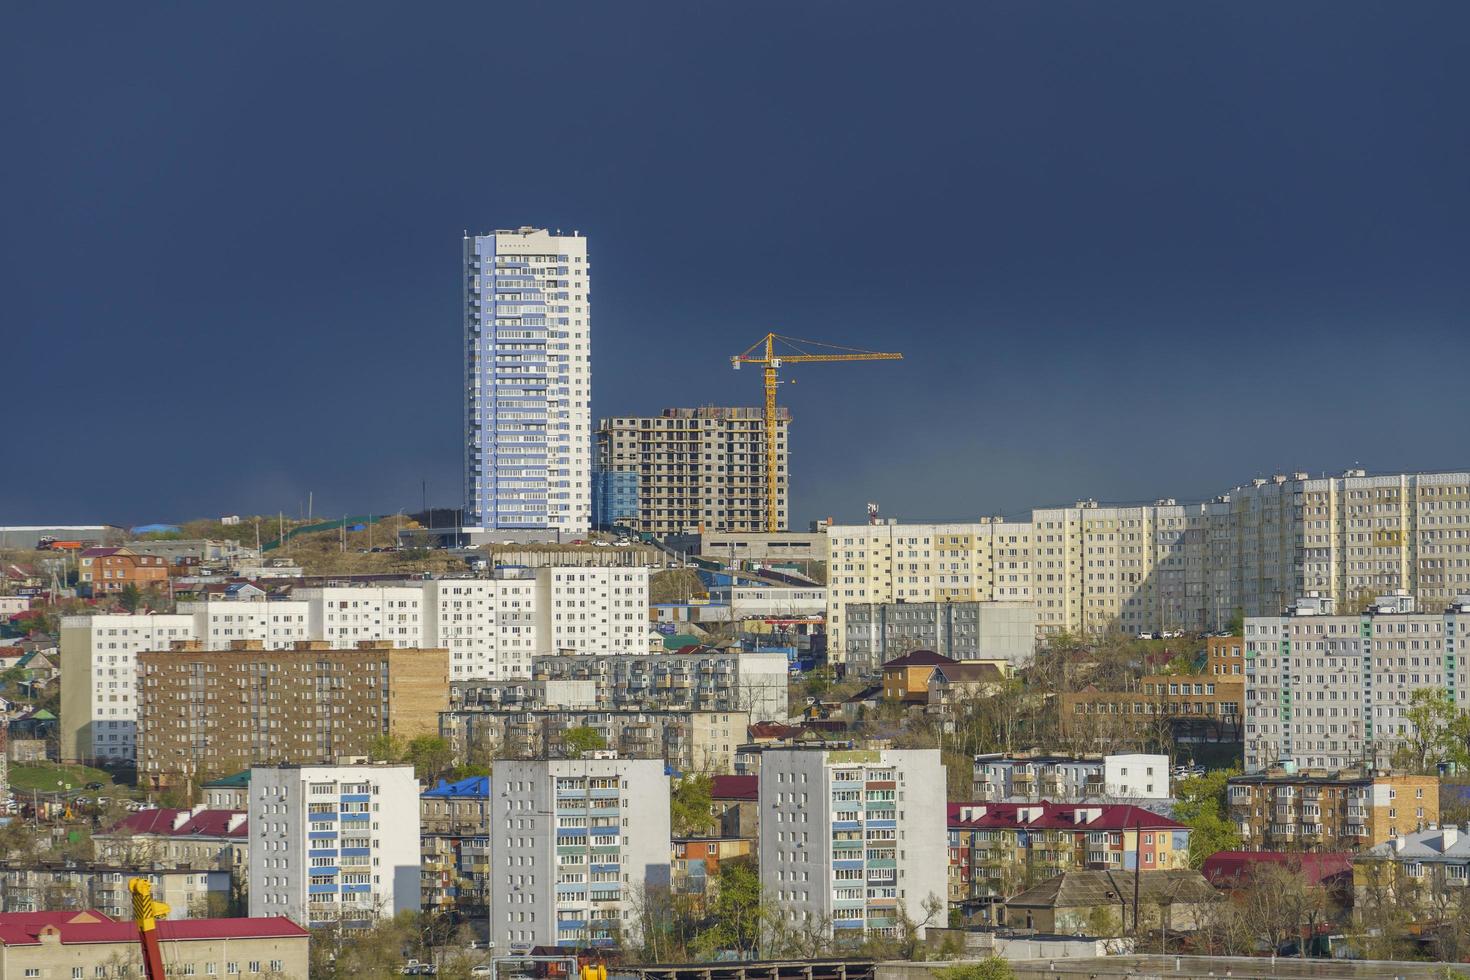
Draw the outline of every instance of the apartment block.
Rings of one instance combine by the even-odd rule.
[[[352,648],[339,649],[324,641],[301,641],[290,650],[270,651],[257,641],[238,641],[225,651],[205,651],[199,641],[178,641],[170,651],[140,654],[138,776],[155,788],[205,776],[216,776],[267,762],[319,763],[340,757],[367,755],[374,739],[382,735],[405,738],[438,733],[438,714],[448,708],[447,652],[443,650],[398,649],[383,641],[362,641]]]
[[[1439,823],[1439,781],[1437,777],[1387,774],[1352,770],[1332,772],[1321,769],[1295,772],[1283,768],[1230,778],[1227,793],[1229,818],[1239,828],[1243,850],[1359,851]]]
[[[1109,799],[1165,800],[1170,796],[1168,755],[1144,754],[1115,754],[1084,758],[1049,755],[1008,756],[994,753],[975,755],[973,763],[973,794],[979,802],[1000,802],[1024,799],[1068,803]]]
[[[144,972],[137,925],[130,921],[130,908],[124,903],[122,914],[115,917],[96,909],[0,914],[0,930],[4,936],[4,977],[13,978],[142,977]],[[308,932],[283,917],[158,921],[157,931],[169,973],[184,976],[221,976],[262,980],[266,978],[308,977]]]
[[[1093,869],[1116,871],[1164,871],[1188,868],[1189,830],[1183,823],[1132,805],[1033,803],[986,803],[948,803],[948,897],[951,904],[992,903],[1054,876],[1076,870]]]
[[[597,435],[597,467],[602,474],[637,473],[637,506],[635,514],[620,521],[625,526],[657,534],[695,532],[766,532],[766,499],[767,451],[776,454],[778,524],[782,532],[788,527],[789,411],[779,407],[775,446],[767,448],[763,411],[759,408],[668,408],[658,417],[619,417],[600,420]]]
[[[33,913],[59,909],[93,909],[115,918],[131,918],[132,912],[129,878],[144,877],[152,884],[154,898],[170,906],[170,919],[194,920],[227,914],[232,903],[231,875],[226,871],[155,867],[150,869],[139,865],[55,860],[30,862],[23,860],[8,860],[0,869],[0,905],[5,913]]]
[[[249,822],[254,839],[250,852],[249,899],[252,916],[285,916],[303,926],[339,925],[349,931],[370,927],[376,920],[421,908],[419,786],[409,765],[289,765],[252,768]]]
[[[963,601],[855,603],[846,606],[845,647],[843,658],[850,668],[865,674],[875,673],[885,662],[917,650],[927,650],[955,660],[1004,660],[1017,666],[1030,660],[1036,645],[1036,610],[1030,601]]]
[[[420,795],[421,855],[422,886],[421,905],[424,910],[451,913],[459,922],[488,918],[490,901],[491,797],[489,776],[467,778],[451,783],[443,780]]]
[[[745,743],[750,716],[746,711],[691,711],[581,710],[549,707],[533,708],[518,707],[481,710],[454,710],[441,715],[441,732],[456,748],[491,750],[499,757],[532,758],[557,745],[566,728],[591,728],[601,736],[607,748],[616,752],[620,758],[661,759],[678,772],[732,773],[738,748]]]
[[[847,609],[851,604],[1011,599],[1034,602],[1039,632],[1220,630],[1238,608],[1249,616],[1278,616],[1298,596],[1312,590],[1330,599],[1334,612],[1347,615],[1384,592],[1406,591],[1424,604],[1445,605],[1470,588],[1470,472],[1373,475],[1352,469],[1340,477],[1312,479],[1305,472],[1254,480],[1202,503],[1183,504],[1167,498],[1148,505],[1102,506],[1089,499],[1071,507],[1034,509],[1028,522],[1007,522],[994,518],[973,523],[848,525],[829,527],[829,646],[839,658],[847,652]]]
[[[463,238],[465,484],[464,522],[471,528],[584,533],[590,526],[592,435],[590,408],[590,270],[585,237],[525,227]]]
[[[1361,613],[1334,616],[1332,600],[1324,596],[1306,596],[1280,616],[1247,618],[1243,631],[1246,676],[1245,763],[1247,772],[1288,761],[1301,768],[1389,767],[1394,752],[1413,731],[1407,712],[1414,691],[1424,688],[1444,689],[1458,705],[1470,704],[1470,682],[1465,661],[1465,635],[1470,626],[1470,595],[1441,610],[1420,613],[1411,594],[1383,595]]]
[[[1060,724],[1063,734],[1091,739],[1101,748],[1120,739],[1137,738],[1166,727],[1176,741],[1240,742],[1245,728],[1242,707],[1246,697],[1246,678],[1206,674],[1144,675],[1127,691],[1086,690],[1059,694]]]
[[[535,946],[577,947],[626,945],[639,937],[638,898],[645,888],[670,885],[670,784],[660,761],[586,757],[578,760],[499,761],[494,768],[492,797],[496,839],[491,856],[491,938],[498,952],[517,953]]]
[[[535,658],[533,669],[537,681],[590,680],[596,684],[596,703],[599,708],[717,711],[746,711],[751,721],[784,720],[788,717],[788,661],[784,653],[703,652],[686,654],[655,654],[620,656],[552,656]]]
[[[246,810],[223,810],[197,806],[191,809],[157,808],[131,813],[115,826],[94,833],[92,837],[97,860],[124,867],[165,869],[200,872],[225,872],[238,884],[244,884],[248,870],[249,836]]]
[[[924,902],[946,898],[945,770],[937,750],[827,750],[819,747],[765,750],[759,774],[760,818],[759,864],[763,892],[772,896],[791,925],[831,931],[834,940],[857,941],[867,934],[897,935],[900,907],[917,922],[925,921]],[[943,918],[920,927],[947,924]]]
[[[383,640],[400,649],[446,648],[452,679],[530,678],[534,656],[568,650],[587,653],[644,652],[647,617],[648,575],[647,568],[590,568],[549,566],[488,579],[443,579],[367,587],[298,588],[291,600],[246,599],[180,603],[178,614],[63,616],[61,632],[62,687],[61,752],[65,760],[128,760],[136,758],[136,655],[142,650],[167,650],[174,640],[198,640],[208,649],[226,649],[240,639],[262,643],[266,649],[286,649],[301,641],[327,641],[338,647]]]

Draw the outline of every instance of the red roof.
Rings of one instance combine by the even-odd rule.
[[[245,815],[243,811],[217,809],[194,812],[185,809],[162,808],[133,812],[112,828],[140,834],[153,834],[177,837],[225,837],[241,839],[248,839],[248,821],[242,820],[234,830],[229,830],[228,826],[232,817]],[[180,815],[188,817],[175,830],[174,823]]]
[[[99,912],[92,911],[85,914],[98,917],[100,921],[88,922],[72,921],[83,913],[0,913],[0,943],[7,945],[36,945],[42,931],[55,931],[63,944],[137,942],[137,926],[130,922],[113,921]],[[308,935],[305,929],[285,917],[191,919],[158,922],[159,940],[167,941],[209,940],[233,938],[265,938],[304,937]],[[51,915],[59,918],[46,921],[37,921],[36,917]]]
[[[883,669],[922,666],[935,666],[953,664],[959,662],[930,650],[917,650],[882,664]]]
[[[1351,855],[1347,853],[1321,852],[1305,853],[1222,851],[1207,857],[1201,867],[1201,873],[1215,886],[1225,888],[1234,887],[1246,882],[1253,868],[1266,864],[1286,866],[1300,873],[1308,886],[1321,885],[1325,880],[1351,873]]]
[[[765,721],[752,724],[748,728],[748,735],[752,738],[789,738],[798,735],[801,731],[800,727],[787,725],[772,721]]]
[[[1137,806],[1125,804],[1065,804],[1042,801],[1037,803],[994,803],[981,801],[972,803],[948,803],[948,826],[952,828],[979,829],[1076,829],[1093,831],[1100,830],[1186,830],[1186,825]],[[967,807],[974,812],[970,819],[962,819],[961,814]],[[1022,811],[1037,811],[1027,820],[1021,820]],[[1086,811],[1098,811],[1090,820]]]
[[[753,775],[714,775],[711,781],[711,799],[728,800],[754,801],[758,800],[758,777]]]

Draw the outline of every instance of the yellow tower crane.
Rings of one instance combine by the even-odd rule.
[[[766,530],[773,533],[779,530],[776,451],[777,415],[776,395],[779,369],[784,365],[792,363],[888,360],[902,359],[902,354],[871,351],[792,338],[769,332],[744,352],[731,357],[732,365],[737,370],[744,365],[763,365],[765,399],[764,414],[766,468]]]

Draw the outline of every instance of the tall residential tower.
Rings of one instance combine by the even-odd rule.
[[[583,532],[589,528],[591,479],[590,362],[590,302],[586,239],[575,233],[569,236],[525,227],[463,238],[465,369],[465,480],[464,527],[502,530]]]

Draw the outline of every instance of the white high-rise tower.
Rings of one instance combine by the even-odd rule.
[[[590,348],[590,282],[585,238],[526,227],[463,238],[465,317],[465,526],[471,528],[584,532],[589,528],[591,487]]]

